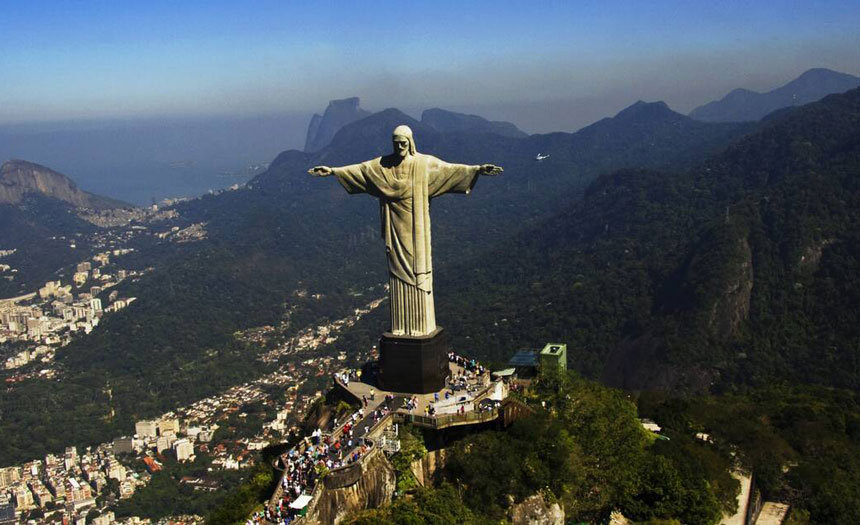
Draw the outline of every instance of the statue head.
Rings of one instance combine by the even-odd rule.
[[[406,157],[408,155],[413,155],[416,153],[416,149],[412,131],[407,125],[399,125],[393,130],[392,137],[395,155],[402,157]]]

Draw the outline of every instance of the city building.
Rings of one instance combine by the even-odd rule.
[[[162,434],[171,433],[178,434],[180,431],[180,427],[179,420],[175,418],[164,418],[159,421],[159,432]]]
[[[173,446],[176,456],[178,461],[185,461],[190,459],[194,456],[193,445],[187,439],[183,438],[176,441]]]
[[[116,460],[114,459],[109,460],[106,468],[108,477],[116,480],[121,482],[126,479],[126,471],[125,467]]]
[[[39,294],[40,298],[45,299],[56,296],[61,288],[61,281],[48,281],[44,287],[39,289]]]
[[[67,479],[66,488],[66,500],[71,503],[80,504],[85,504],[92,499],[92,491],[89,485],[80,481],[73,477]]]
[[[52,496],[47,487],[37,480],[30,482],[30,485],[35,503],[41,508],[44,508],[47,504],[53,500]]]
[[[163,435],[158,437],[156,441],[156,451],[159,453],[170,449],[176,440],[175,436],[171,434],[169,435]]]
[[[13,496],[15,500],[15,508],[17,511],[28,510],[35,507],[33,495],[29,488],[23,484],[18,484],[13,491]]]
[[[67,471],[71,471],[73,467],[77,464],[77,452],[76,447],[72,446],[66,448],[64,456],[64,466]]]
[[[153,420],[144,420],[136,422],[135,427],[135,431],[138,436],[142,438],[153,438],[157,436],[158,427],[158,423]]]
[[[129,479],[120,482],[119,489],[119,495],[120,499],[126,499],[131,497],[134,493],[135,489],[135,484]]]
[[[73,281],[75,285],[79,287],[85,284],[89,277],[88,272],[85,271],[81,272],[80,271],[74,273],[73,277]]]
[[[8,467],[0,469],[0,489],[2,489],[10,487],[21,479],[21,473],[19,467]]]
[[[547,343],[544,348],[540,351],[539,357],[540,361],[540,367],[542,371],[557,370],[567,370],[566,344],[558,343]]]
[[[17,523],[15,512],[10,496],[6,494],[0,494],[0,525],[11,525]]]
[[[131,454],[134,450],[133,443],[133,439],[130,437],[122,437],[113,439],[113,454]]]

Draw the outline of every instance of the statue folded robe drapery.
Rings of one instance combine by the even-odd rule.
[[[432,280],[431,237],[429,209],[430,199],[446,193],[469,193],[476,183],[481,167],[447,163],[433,156],[416,152],[408,157],[411,161],[407,165],[394,156],[381,157],[362,163],[332,169],[332,173],[349,193],[366,193],[379,199],[381,216],[381,232],[385,242],[389,265],[391,332],[395,335],[421,336],[432,333],[436,328]]]

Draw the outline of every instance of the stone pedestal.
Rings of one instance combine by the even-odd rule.
[[[379,385],[381,389],[392,392],[415,393],[423,394],[438,391],[443,388],[450,373],[448,363],[448,343],[446,334],[440,326],[435,331],[425,336],[397,336],[385,331],[380,341],[380,366]]]

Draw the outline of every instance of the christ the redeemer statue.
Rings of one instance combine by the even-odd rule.
[[[495,175],[503,171],[501,167],[490,164],[478,165],[450,164],[433,156],[417,153],[411,129],[402,124],[393,131],[393,154],[356,164],[333,168],[318,165],[308,172],[319,177],[333,175],[350,194],[366,193],[379,199],[383,235],[385,242],[389,269],[391,334],[397,336],[425,336],[433,333],[437,328],[435,319],[431,254],[430,199],[446,193],[469,193],[474,186],[479,175]]]

